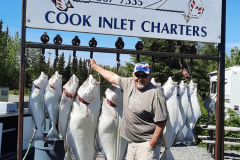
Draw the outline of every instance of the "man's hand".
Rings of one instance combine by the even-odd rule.
[[[151,140],[149,142],[153,149],[154,147],[154,150],[157,145],[158,141],[158,140],[163,132],[164,129],[166,125],[167,120],[163,120],[165,121],[160,121],[156,123],[156,127],[153,135]]]
[[[93,65],[97,63],[96,62],[94,59],[89,59],[87,60],[88,66],[88,67],[92,68]]]
[[[93,69],[103,76],[106,80],[113,84],[119,85],[118,84],[118,75],[113,72],[107,70],[96,64],[95,60],[93,59],[88,59],[87,62],[89,67]]]
[[[157,144],[158,141],[152,140],[152,138],[149,142],[150,146],[154,149],[156,148]]]

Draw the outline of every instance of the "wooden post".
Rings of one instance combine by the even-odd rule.
[[[225,40],[226,20],[226,0],[222,0],[222,14],[221,33],[221,42],[222,43],[218,44],[218,50],[220,58],[219,63],[218,71],[217,86],[217,95],[216,114],[216,127],[215,154],[215,159],[218,160],[223,160],[224,158],[224,118],[225,120],[224,113],[225,115],[224,111],[225,87]]]
[[[20,67],[19,86],[19,97],[18,116],[18,133],[17,152],[17,160],[22,160],[23,136],[23,121],[24,103],[24,92],[25,74],[25,46],[26,28],[26,0],[22,0],[22,17],[21,36],[21,50]]]

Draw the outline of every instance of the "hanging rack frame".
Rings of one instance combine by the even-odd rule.
[[[160,52],[150,51],[145,51],[126,49],[119,49],[111,48],[95,47],[79,46],[63,45],[45,44],[30,42],[26,42],[26,10],[27,0],[22,0],[22,6],[21,39],[21,50],[20,65],[19,88],[18,124],[18,131],[17,154],[17,160],[22,160],[23,130],[23,119],[24,97],[25,70],[25,48],[32,48],[55,49],[66,50],[87,51],[109,53],[131,54],[138,55],[144,55],[155,56],[168,57],[185,58],[198,59],[217,60],[219,63],[218,71],[217,92],[217,98],[218,100],[216,106],[216,128],[215,159],[219,160],[223,160],[224,156],[224,105],[225,83],[224,85],[225,79],[225,52],[226,16],[226,0],[222,0],[222,13],[221,36],[221,42],[218,46],[218,51],[219,55],[217,56],[196,55],[177,53]]]
[[[220,56],[215,56],[201,55],[195,54],[197,55],[189,54],[176,53],[164,52],[146,51],[142,50],[124,49],[107,48],[101,47],[95,47],[81,46],[63,45],[47,44],[30,42],[26,42],[26,47],[29,48],[41,48],[50,49],[69,50],[84,51],[108,53],[119,53],[124,54],[143,55],[156,56],[167,57],[186,58],[199,59],[218,60],[220,60]]]

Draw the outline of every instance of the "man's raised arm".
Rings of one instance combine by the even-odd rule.
[[[89,59],[88,62],[88,66],[95,70],[96,71],[100,74],[108,81],[113,84],[119,85],[118,84],[118,78],[119,76],[113,72],[107,70],[96,64],[95,60],[93,59]]]

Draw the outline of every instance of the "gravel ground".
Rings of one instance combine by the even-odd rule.
[[[171,151],[175,160],[212,160],[214,159],[211,154],[207,152],[207,148],[204,148],[192,145],[193,146],[189,146],[181,144],[177,144],[172,147],[171,146]],[[224,154],[224,160],[240,160],[240,152],[234,151],[225,151]],[[161,155],[164,151],[164,147],[161,147]],[[214,151],[213,152],[214,154]]]
[[[171,146],[171,151],[175,160],[213,160],[213,159],[210,153],[207,152],[207,148],[204,148],[196,146],[186,146],[181,144],[177,144],[172,147]],[[234,151],[225,151],[224,156],[224,160],[240,160],[240,152]],[[32,150],[32,151],[28,156],[26,160],[34,160],[34,150]],[[16,160],[16,155],[11,156],[5,158],[1,158],[1,160]],[[95,160],[105,160],[101,153],[99,153],[97,159]],[[164,147],[161,147],[161,156],[164,151]],[[74,159],[75,158],[71,159],[74,160]],[[32,149],[34,149],[33,147]]]
[[[177,144],[172,147],[171,146],[171,151],[175,160],[214,160],[214,159],[211,155],[211,154],[207,152],[207,148],[204,148],[192,145],[193,146],[189,146],[180,144]],[[234,151],[225,151],[224,154],[224,160],[240,160],[240,152]],[[100,154],[99,154],[97,159],[95,160],[104,160],[103,156]],[[163,147],[161,147],[161,156],[164,151],[165,148]]]

